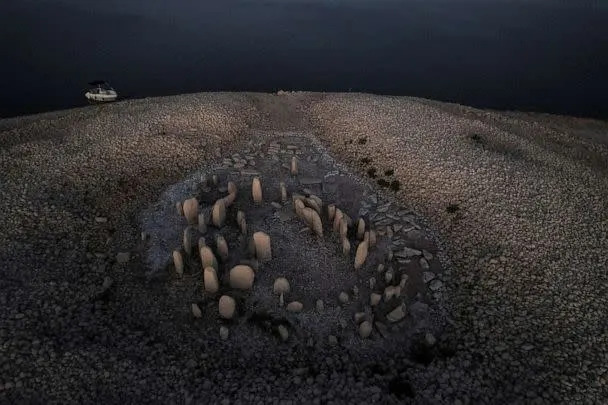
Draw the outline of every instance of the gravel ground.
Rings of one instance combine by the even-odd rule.
[[[217,93],[140,100],[0,121],[0,305],[0,401],[4,403],[135,402],[178,403],[602,403],[608,396],[608,319],[606,315],[608,276],[608,177],[608,125],[604,122],[530,114],[490,112],[418,99],[362,95],[289,93],[284,95]],[[140,216],[167,188],[212,162],[238,151],[254,131],[295,131],[313,135],[350,169],[374,180],[400,181],[396,192],[378,185],[378,189],[414,208],[438,235],[454,267],[444,278],[450,325],[431,354],[422,350],[416,358],[397,352],[352,361],[347,348],[309,348],[304,345],[278,344],[274,356],[248,352],[237,345],[223,346],[219,336],[201,335],[189,313],[158,305],[170,291],[162,280],[149,279],[142,270],[144,247],[140,239]],[[119,252],[130,252],[130,260],[123,264],[114,259]],[[102,287],[107,276],[113,281],[111,288]]]

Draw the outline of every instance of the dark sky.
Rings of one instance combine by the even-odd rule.
[[[0,0],[0,47],[3,56],[0,65],[0,117],[82,105],[87,81],[107,78],[123,97],[140,97],[215,90],[275,91],[279,89],[300,89],[320,91],[360,91],[425,97],[490,108],[529,110],[608,118],[608,1],[472,0],[215,0]]]

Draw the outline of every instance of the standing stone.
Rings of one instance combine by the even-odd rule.
[[[183,234],[183,247],[186,254],[191,255],[192,251],[191,227],[189,226],[184,229]]]
[[[321,214],[321,207],[317,202],[315,199],[310,198],[306,198],[304,201],[306,206],[308,206],[319,214]]]
[[[323,237],[323,228],[320,216],[319,215],[316,211],[313,211],[310,226],[317,236],[322,237]]]
[[[219,282],[216,270],[212,267],[206,267],[203,272],[203,282],[205,291],[211,293],[216,293],[219,289]]]
[[[204,213],[200,213],[198,216],[198,231],[203,234],[207,232],[207,218],[205,214]]]
[[[366,259],[368,254],[368,243],[366,242],[362,242],[358,245],[355,257],[354,266],[356,270],[362,267],[365,262]]]
[[[331,204],[327,206],[327,209],[328,219],[331,223],[333,221],[335,216],[336,208],[334,204]]]
[[[222,227],[225,221],[226,214],[226,210],[225,203],[223,199],[218,199],[215,203],[212,210],[212,221],[214,226],[218,228]]]
[[[179,250],[174,250],[172,256],[173,254],[173,260],[176,272],[178,276],[179,276],[183,275],[184,269],[184,265],[183,258]]]
[[[245,265],[237,265],[230,270],[229,275],[229,282],[231,287],[236,289],[247,290],[252,288],[255,276],[253,269],[249,266]]]
[[[189,224],[193,224],[197,223],[199,211],[199,201],[195,198],[191,198],[184,201],[183,205],[183,209],[184,215],[187,220]]]
[[[284,204],[287,200],[287,193],[286,186],[284,182],[280,182],[279,187],[280,185],[280,190],[281,200]]]
[[[261,183],[259,177],[257,177],[257,176],[253,178],[252,183],[252,195],[254,203],[259,204],[263,202],[262,190]]]
[[[196,303],[192,303],[191,306],[191,311],[194,317],[197,318],[202,318],[202,312],[200,308]]]
[[[217,260],[211,249],[207,246],[204,246],[200,251],[200,255],[203,269],[207,267],[212,267],[217,270],[218,269],[218,265]]]
[[[359,218],[357,226],[357,237],[359,240],[363,240],[364,239],[365,231],[365,221],[363,218]]]
[[[176,206],[176,210],[179,216],[184,216],[183,205],[181,201],[177,201],[175,205]]]
[[[359,326],[359,335],[364,339],[368,338],[371,334],[372,330],[372,324],[368,321],[363,321]]]
[[[218,234],[216,237],[216,245],[217,251],[220,257],[223,262],[226,262],[229,256],[229,252],[228,245],[224,237],[223,236]]]
[[[226,295],[222,295],[220,299],[218,304],[218,308],[220,316],[226,319],[231,319],[234,315],[236,308],[236,304],[235,300],[231,297]]]
[[[253,241],[254,241],[256,257],[262,262],[266,262],[272,260],[272,254],[271,247],[270,238],[265,232],[258,231],[253,234]]]
[[[350,254],[351,246],[351,245],[348,239],[347,238],[343,238],[342,241],[342,252],[344,256],[348,256]]]
[[[344,214],[343,213],[340,209],[336,208],[334,216],[333,225],[333,231],[337,233],[340,231],[341,222],[343,218]]]
[[[291,160],[290,172],[292,176],[297,176],[298,174],[298,161],[296,156],[293,156]]]
[[[294,202],[294,210],[297,216],[301,218],[304,218],[304,211],[306,207],[305,206],[302,200],[298,199],[295,199]]]

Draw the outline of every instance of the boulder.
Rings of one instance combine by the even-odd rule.
[[[263,202],[262,189],[261,183],[260,179],[257,176],[253,178],[252,183],[252,197],[255,204],[259,204]]]
[[[237,289],[244,290],[248,290],[252,288],[255,276],[255,274],[252,268],[246,265],[237,265],[230,270],[229,275],[229,282],[231,287]]]
[[[212,222],[215,227],[220,228],[222,227],[225,221],[226,215],[226,208],[224,199],[219,199],[214,203],[212,211]]]
[[[206,267],[203,272],[203,278],[204,288],[206,292],[212,293],[216,293],[219,289],[219,283],[216,271],[213,267]]]
[[[233,318],[236,308],[236,304],[235,300],[231,297],[226,295],[222,295],[220,299],[218,305],[219,314],[222,318],[229,319]]]
[[[183,206],[184,217],[186,218],[189,224],[193,224],[197,223],[198,219],[199,209],[199,203],[197,199],[193,197],[184,201]]]
[[[253,239],[255,247],[255,253],[257,258],[262,262],[266,262],[272,260],[272,255],[270,238],[265,232],[258,231],[253,234]]]

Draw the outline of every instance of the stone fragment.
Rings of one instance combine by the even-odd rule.
[[[403,319],[406,315],[406,311],[405,304],[402,303],[386,315],[386,319],[390,322],[394,323],[399,321]]]
[[[148,238],[148,234],[145,232],[141,232],[141,240],[144,241]]]
[[[290,290],[290,285],[287,279],[283,277],[279,277],[274,281],[273,288],[273,293],[279,295],[288,293]]]
[[[368,338],[371,334],[372,330],[372,324],[368,321],[363,321],[359,326],[359,335],[364,339]]]
[[[218,199],[215,203],[212,210],[212,221],[214,226],[218,228],[222,227],[225,221],[226,215],[226,210],[225,203],[223,199]]]
[[[207,218],[205,214],[204,213],[200,213],[198,216],[198,223],[197,228],[198,226],[198,231],[203,234],[207,232]]]
[[[213,186],[217,186],[218,184],[218,177],[215,173],[214,176],[213,174],[211,178],[212,184]]]
[[[423,253],[419,250],[407,247],[404,247],[402,251],[396,253],[396,256],[400,257],[409,258],[417,256],[419,256]]]
[[[324,312],[324,304],[323,300],[319,299],[316,302],[316,310],[321,313]]]
[[[266,262],[272,259],[271,245],[270,238],[266,233],[259,231],[253,234],[253,237],[256,257],[262,262]]]
[[[281,201],[284,203],[287,201],[287,193],[286,186],[284,182],[280,182],[279,186],[280,188]]]
[[[211,293],[216,293],[219,289],[219,283],[216,271],[213,267],[206,267],[203,272],[203,282],[205,291]]]
[[[220,338],[223,340],[227,340],[229,336],[229,329],[225,326],[221,325],[223,326],[220,326]]]
[[[370,305],[373,306],[377,306],[380,302],[381,301],[382,295],[376,293],[372,293],[371,295],[370,293]]]
[[[209,267],[213,267],[217,272],[218,267],[218,263],[216,258],[212,251],[208,246],[204,246],[200,251],[200,255],[203,269]]]
[[[221,317],[226,319],[230,319],[234,316],[236,308],[236,304],[235,300],[231,297],[226,295],[222,295],[219,301],[218,306],[219,313]]]
[[[227,242],[223,236],[218,234],[216,236],[216,248],[218,253],[220,257],[223,262],[226,262],[229,256],[229,251]]]
[[[332,222],[335,216],[336,208],[334,204],[329,204],[327,207],[328,220],[331,222]]]
[[[379,264],[377,267],[377,273],[381,274],[382,273],[384,272],[385,268],[384,264]]]
[[[341,292],[338,298],[340,303],[345,304],[347,304],[349,301],[349,297],[347,293],[345,292]]]
[[[277,328],[277,330],[282,341],[287,341],[289,336],[289,334],[287,328],[283,325],[279,325]]]
[[[425,335],[424,341],[425,345],[429,347],[433,347],[436,344],[437,340],[433,334],[429,332],[428,331]]]
[[[202,313],[200,308],[196,303],[192,303],[191,306],[191,311],[194,317],[197,318],[202,318]]]
[[[362,242],[358,245],[355,257],[354,266],[355,270],[356,270],[362,267],[365,262],[366,259],[368,254],[368,243],[366,242]]]
[[[359,218],[358,222],[357,223],[357,235],[356,235],[359,240],[363,240],[365,235],[365,221],[363,218]]]
[[[193,197],[184,201],[183,206],[184,216],[190,225],[197,223],[199,211],[199,203],[197,199]]]
[[[399,285],[402,291],[405,290],[405,287],[409,278],[410,277],[406,274],[402,274],[401,277]]]
[[[293,156],[291,160],[290,171],[291,175],[293,176],[297,176],[298,174],[298,160],[296,156]]]
[[[259,204],[263,202],[262,190],[261,183],[259,177],[254,177],[252,181],[252,194],[253,200],[255,204]]]
[[[191,255],[192,251],[192,238],[191,227],[189,226],[184,229],[183,234],[183,247],[186,254]]]
[[[253,285],[255,274],[252,268],[248,266],[244,265],[237,265],[230,270],[229,275],[229,282],[231,287],[236,289],[247,290],[251,289]]]
[[[177,214],[180,216],[184,216],[183,205],[181,201],[179,201],[175,203]]]
[[[281,293],[279,297],[279,306],[282,307],[284,306],[284,293]]]
[[[303,305],[301,302],[297,301],[293,301],[288,304],[286,308],[288,310],[286,311],[297,313],[302,311],[303,309]]]
[[[183,258],[180,251],[176,250],[174,250],[172,255],[175,268],[177,275],[179,276],[183,275],[184,269],[184,265]]]

